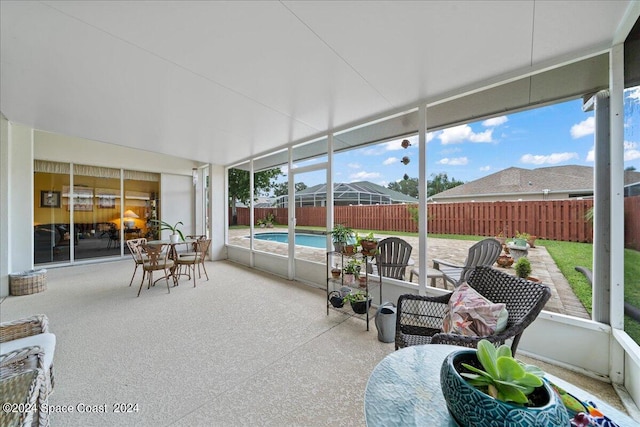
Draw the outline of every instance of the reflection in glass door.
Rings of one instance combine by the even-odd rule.
[[[81,165],[74,165],[73,208],[73,228],[76,249],[74,259],[81,259],[96,258],[108,256],[119,256],[121,252],[120,237],[118,225],[120,218],[120,170],[116,169]],[[63,196],[63,202],[68,210],[70,209],[69,196],[69,188],[65,188]]]
[[[153,221],[159,220],[159,182],[160,178],[159,174],[126,170],[124,172],[124,196],[123,217],[119,223],[125,241],[131,239],[144,237],[151,241],[159,238],[159,231],[157,225]],[[125,254],[128,250],[126,247]]]
[[[70,165],[65,163],[48,162],[35,160],[34,168],[34,264],[39,264],[59,262],[68,262],[70,258],[71,239],[72,235],[70,225],[70,214],[63,202],[63,187],[68,187],[70,183]]]

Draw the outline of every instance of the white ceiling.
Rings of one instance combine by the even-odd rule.
[[[228,164],[381,114],[435,100],[505,78],[529,73],[554,64],[603,51],[610,46],[627,10],[638,10],[633,1],[388,1],[252,1],[131,1],[127,2],[99,1],[0,1],[0,110],[9,120],[43,130],[219,164]]]

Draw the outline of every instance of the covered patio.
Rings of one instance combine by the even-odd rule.
[[[256,172],[286,167],[289,200],[295,200],[295,178],[317,172],[325,175],[327,189],[337,182],[334,154],[402,138],[414,138],[418,148],[419,218],[427,218],[427,133],[567,100],[582,100],[584,109],[596,107],[595,178],[594,313],[592,319],[544,310],[526,332],[520,346],[522,353],[601,381],[595,388],[616,390],[633,413],[640,402],[640,347],[624,332],[624,231],[623,206],[624,88],[640,84],[640,1],[610,1],[314,2],[290,1],[220,2],[28,2],[7,0],[0,3],[0,292],[2,321],[41,312],[47,314],[59,339],[55,361],[60,376],[53,403],[144,403],[143,424],[331,424],[362,424],[362,389],[368,373],[393,348],[378,343],[373,332],[363,333],[362,322],[324,312],[327,265],[300,257],[292,242],[282,254],[260,250],[252,238],[247,246],[233,243],[229,227],[230,170],[246,172],[248,194],[254,194]],[[75,232],[68,237],[68,259],[50,263],[50,290],[34,296],[9,297],[9,274],[34,268],[34,226],[49,224],[95,224],[100,210],[114,209],[110,218],[125,218],[125,204],[93,207],[92,199],[82,206],[71,200],[86,187],[98,189],[108,177],[115,200],[126,201],[130,176],[157,174],[156,188],[144,207],[170,224],[183,222],[185,234],[207,235],[213,240],[209,254],[215,278],[195,289],[183,285],[168,295],[158,286],[133,299],[126,285],[132,267],[120,232],[120,252],[111,258],[75,259]],[[384,300],[395,301],[400,293],[441,294],[427,285],[425,270],[430,264],[426,223],[421,221],[417,238],[419,283],[386,280]],[[135,424],[107,413],[85,418],[76,413],[68,417],[53,417],[55,423],[74,425]],[[46,180],[35,180],[38,160],[51,163]],[[57,193],[68,203],[46,205],[40,196]],[[288,233],[295,232],[295,206],[287,212]],[[326,230],[333,228],[333,211],[327,208]],[[326,206],[334,206],[334,193],[328,192]]]

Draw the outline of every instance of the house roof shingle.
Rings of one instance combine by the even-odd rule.
[[[472,181],[437,194],[433,197],[438,199],[458,197],[487,195],[504,194],[529,193],[558,192],[593,192],[594,168],[589,166],[567,165],[565,166],[544,167],[533,169],[527,169],[515,167],[511,167],[479,179]],[[640,172],[630,171],[625,171],[625,185],[640,182]]]

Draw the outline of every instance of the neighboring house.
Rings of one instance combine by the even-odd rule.
[[[634,196],[640,196],[640,172],[635,172],[625,171],[625,176],[624,195],[625,197]],[[631,176],[631,179],[628,177]]]
[[[338,206],[359,205],[395,204],[408,203],[418,203],[418,199],[367,181],[359,181],[361,182],[343,183],[334,183],[334,205]],[[319,184],[295,193],[296,206],[326,206],[326,184]],[[276,202],[276,207],[288,207],[288,195],[277,197]]]
[[[594,167],[586,166],[568,165],[564,166],[546,167],[530,169],[511,167],[479,179],[472,181],[437,194],[429,198],[429,201],[438,202],[496,201],[529,200],[557,200],[583,197],[588,198],[593,197],[594,189]],[[625,171],[625,195],[640,194],[640,172]]]

